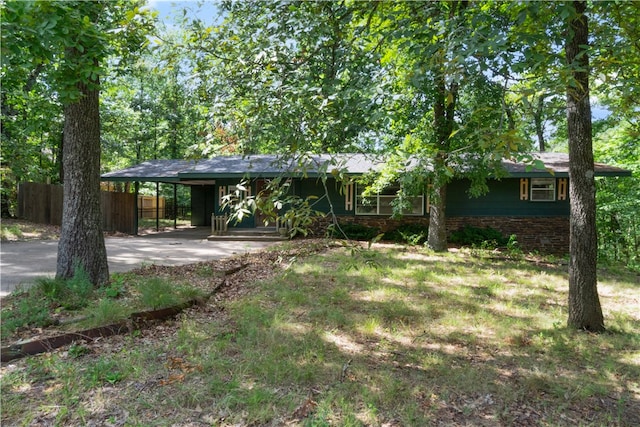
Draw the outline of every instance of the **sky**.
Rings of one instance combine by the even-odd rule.
[[[200,18],[204,23],[213,24],[218,14],[216,3],[213,1],[206,1],[202,2],[194,1],[156,0],[149,0],[148,5],[149,7],[158,11],[159,13],[159,19],[164,22],[169,27],[173,21],[173,17],[183,9],[187,9],[187,14],[195,18]]]

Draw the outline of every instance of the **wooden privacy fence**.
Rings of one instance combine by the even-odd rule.
[[[62,219],[63,193],[63,186],[39,183],[25,182],[19,184],[18,199],[18,217],[36,223],[56,225],[61,225]],[[102,223],[104,231],[116,231],[135,235],[135,194],[131,193],[101,192],[101,199]]]
[[[161,218],[165,218],[165,198],[152,196],[138,195],[138,202],[139,218],[150,219]]]

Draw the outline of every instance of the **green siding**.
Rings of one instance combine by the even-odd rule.
[[[297,181],[296,186],[297,194],[304,199],[312,195],[319,198],[311,201],[314,210],[325,212],[329,212],[331,208],[331,204],[333,205],[334,213],[338,215],[354,214],[354,211],[345,211],[345,199],[343,194],[340,194],[340,184],[334,179],[328,179],[326,184],[329,200],[325,195],[325,190],[320,179],[311,178]]]
[[[488,182],[489,192],[485,195],[475,198],[469,196],[468,191],[471,182],[467,180],[458,180],[449,184],[447,194],[447,216],[451,217],[484,216],[569,216],[569,200],[547,202],[534,202],[527,200],[520,200],[520,179],[507,178],[499,181],[493,180]],[[354,210],[346,211],[344,195],[340,193],[339,184],[333,179],[327,179],[328,200],[321,180],[314,178],[294,179],[292,189],[293,193],[303,198],[316,195],[317,199],[311,201],[314,210],[329,212],[332,203],[335,215],[355,215]],[[211,225],[210,217],[214,209],[217,214],[223,214],[219,204],[219,186],[235,185],[240,181],[236,178],[231,179],[217,179],[215,186],[192,187],[192,225]],[[250,228],[255,227],[255,219],[252,215],[238,224],[230,224],[235,228]],[[252,195],[256,195],[256,184],[254,180],[251,184]]]
[[[499,181],[493,180],[489,182],[489,192],[485,195],[475,198],[469,196],[468,191],[471,182],[467,180],[455,181],[449,184],[447,191],[447,216],[451,217],[470,216],[569,216],[569,200],[546,202],[534,202],[527,200],[520,200],[520,179],[504,179]]]

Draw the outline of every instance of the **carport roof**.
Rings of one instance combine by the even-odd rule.
[[[101,175],[102,181],[149,181],[153,182],[158,181],[175,182],[179,182],[179,173],[193,166],[194,161],[180,160],[150,160],[124,169],[107,173]]]
[[[275,177],[283,174],[316,177],[325,171],[344,168],[351,174],[360,175],[376,169],[383,165],[380,156],[360,154],[340,154],[332,155],[307,155],[293,159],[273,155],[223,156],[200,160],[150,160],[128,168],[103,174],[101,177],[103,181],[125,181],[172,182],[186,184],[192,184],[219,178],[242,178],[248,174],[253,177],[262,177],[266,178]]]
[[[190,185],[210,183],[219,178],[241,178],[245,176],[268,178],[275,177],[283,174],[288,175],[316,177],[323,172],[329,172],[333,169],[343,169],[353,175],[360,175],[380,169],[385,163],[380,155],[350,154],[324,154],[322,155],[307,155],[293,159],[275,155],[224,156],[201,160],[150,160],[128,168],[103,174],[101,178],[105,181],[115,181],[170,182]],[[556,176],[568,176],[569,168],[569,156],[563,153],[535,153],[533,157],[542,161],[548,170],[535,169],[523,163],[506,160],[501,162],[510,177],[550,176],[550,170]],[[631,176],[630,171],[596,162],[595,176]]]

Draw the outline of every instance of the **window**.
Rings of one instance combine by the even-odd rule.
[[[380,215],[391,216],[393,213],[393,202],[396,198],[398,187],[391,187],[378,194],[370,196],[362,196],[362,191],[359,192],[356,198],[356,215]],[[409,197],[412,207],[401,213],[404,215],[424,215],[424,196]]]
[[[220,193],[222,198],[234,200],[243,200],[251,196],[251,188],[249,184],[241,183],[237,185],[228,185],[226,188],[226,195],[222,195],[224,191],[222,186]]]
[[[555,201],[555,178],[531,178],[531,194],[530,201]]]

